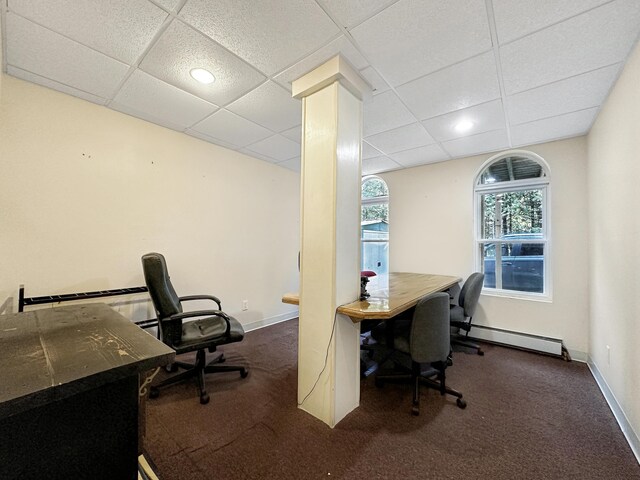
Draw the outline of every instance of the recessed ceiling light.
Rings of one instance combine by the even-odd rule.
[[[463,119],[455,125],[455,130],[460,133],[464,133],[470,130],[474,125],[474,123],[467,119]]]
[[[209,84],[214,82],[215,78],[213,74],[207,70],[200,68],[195,68],[190,71],[190,75],[197,81],[203,84]]]

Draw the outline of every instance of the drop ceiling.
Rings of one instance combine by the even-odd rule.
[[[340,52],[373,87],[373,95],[364,104],[363,173],[376,173],[586,134],[616,80],[640,32],[640,0],[110,0],[6,0],[2,2],[3,69],[6,73],[294,170],[300,170],[301,104],[290,95],[292,81]],[[217,80],[208,86],[195,82],[188,73],[194,68],[206,68]],[[465,119],[471,128],[461,133],[456,127]]]

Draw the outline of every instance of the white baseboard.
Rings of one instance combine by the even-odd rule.
[[[608,385],[589,355],[587,363],[590,370],[596,382],[604,396],[626,439],[639,464],[640,464],[640,440],[638,435],[634,430],[627,418],[623,410]]]
[[[293,311],[271,317],[266,318],[245,324],[242,325],[246,333],[247,332],[255,330],[279,323],[299,317],[298,311]]]
[[[553,338],[512,331],[479,325],[472,325],[469,335],[470,338],[509,346],[561,356],[562,354],[562,340]]]
[[[585,352],[574,350],[568,349],[569,354],[572,360],[575,361],[583,363],[588,363],[588,354]]]

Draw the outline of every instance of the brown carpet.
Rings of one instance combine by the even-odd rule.
[[[420,417],[410,416],[411,392],[410,386],[387,384],[379,390],[371,377],[361,383],[361,405],[332,429],[296,407],[297,359],[297,321],[290,321],[248,333],[243,343],[224,348],[228,363],[249,365],[251,375],[242,381],[237,374],[208,375],[209,405],[199,405],[195,384],[183,383],[164,389],[158,399],[147,402],[147,450],[161,480],[218,479],[461,479],[640,479],[640,468],[586,365],[511,349],[487,345],[484,358],[471,353],[455,352],[454,365],[447,370],[449,386],[462,391],[469,405],[464,411],[456,407],[453,399],[425,389],[422,395]]]

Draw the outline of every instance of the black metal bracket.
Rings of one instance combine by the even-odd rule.
[[[73,293],[57,295],[49,295],[34,297],[24,297],[24,285],[20,285],[19,290],[18,312],[23,312],[25,306],[37,305],[89,299],[96,298],[100,298],[141,293],[148,293],[148,288],[144,286],[105,290]],[[148,319],[146,320],[138,321],[134,323],[142,328],[151,328],[158,325],[157,319]]]

